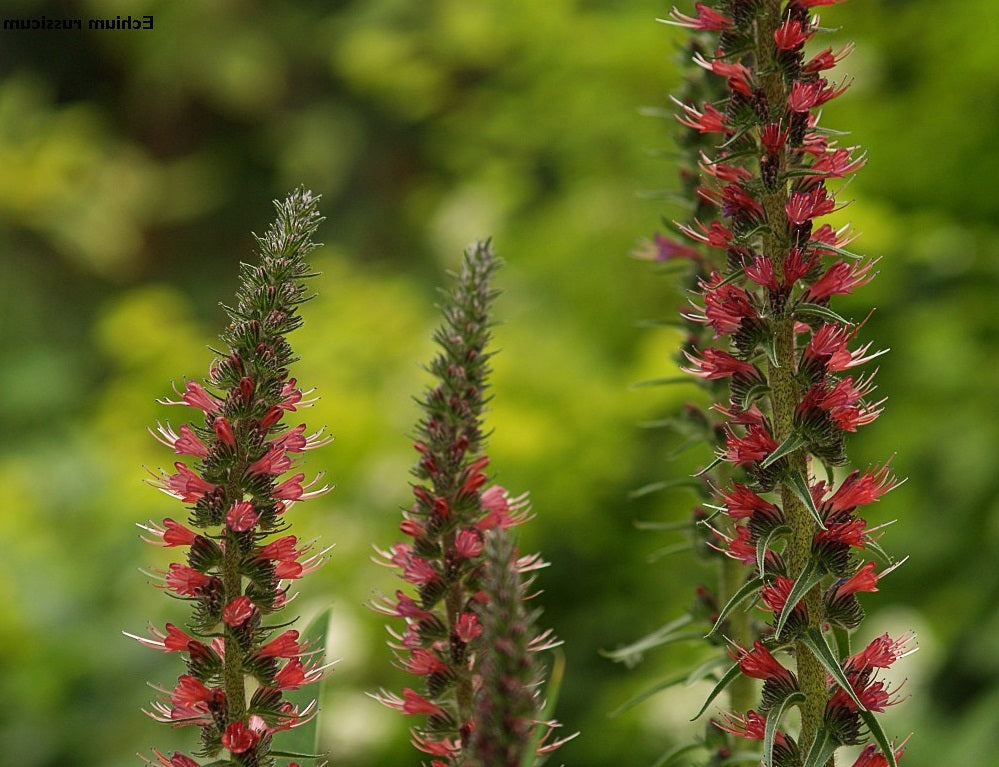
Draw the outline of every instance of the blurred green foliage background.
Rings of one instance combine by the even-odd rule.
[[[3,18],[154,15],[151,32],[0,31],[0,750],[4,763],[24,767],[135,766],[137,751],[189,747],[195,734],[155,725],[138,710],[182,671],[175,660],[144,649],[120,634],[183,617],[183,606],[152,590],[138,568],[164,566],[164,555],[139,541],[135,523],[184,512],[143,483],[146,471],[174,460],[144,430],[159,419],[184,417],[155,403],[175,382],[204,376],[240,261],[253,257],[249,229],[263,230],[273,214],[269,202],[302,183],[324,196],[317,300],[305,308],[307,324],[292,340],[303,359],[294,372],[323,398],[306,416],[311,426],[327,425],[337,441],[308,460],[338,486],[330,496],[296,507],[298,533],[337,544],[330,565],[304,582],[298,605],[306,616],[333,605],[330,655],[340,659],[324,700],[323,741],[341,767],[417,764],[402,719],[363,694],[404,680],[391,665],[382,622],[363,603],[396,582],[369,561],[370,546],[392,544],[414,454],[408,440],[435,323],[435,291],[470,240],[491,235],[507,265],[500,275],[491,448],[497,479],[515,492],[531,490],[538,518],[521,532],[524,550],[540,549],[553,565],[541,575],[545,622],[565,640],[568,665],[558,713],[568,729],[582,731],[558,760],[574,767],[644,767],[686,736],[703,688],[678,689],[612,718],[619,704],[696,657],[684,646],[655,652],[631,670],[599,656],[683,613],[699,580],[711,575],[691,554],[656,557],[675,537],[636,530],[635,522],[684,519],[694,499],[681,491],[628,499],[635,487],[688,474],[706,460],[702,451],[667,460],[677,438],[637,426],[672,413],[697,391],[691,387],[633,388],[642,379],[675,374],[676,332],[641,321],[673,317],[682,299],[676,281],[627,256],[637,241],[679,214],[665,199],[675,185],[674,122],[639,116],[642,106],[665,107],[679,80],[674,51],[684,32],[654,23],[671,5],[657,0],[361,0],[67,1],[6,0]],[[987,764],[999,746],[999,567],[999,412],[996,405],[999,358],[999,144],[999,48],[980,28],[993,3],[866,0],[820,10],[836,41],[856,40],[858,51],[841,66],[856,82],[822,119],[870,149],[869,165],[843,194],[863,252],[882,257],[880,278],[838,308],[858,319],[877,306],[862,335],[893,351],[879,362],[887,413],[849,444],[854,465],[887,460],[909,481],[871,509],[875,522],[897,519],[882,541],[891,552],[912,558],[865,601],[871,616],[865,632],[917,630],[922,650],[904,662],[906,703],[886,716],[888,731],[912,738],[905,765]]]

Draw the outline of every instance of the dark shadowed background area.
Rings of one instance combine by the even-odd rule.
[[[3,19],[154,17],[151,31],[0,31],[0,740],[4,762],[21,767],[135,767],[137,751],[193,747],[196,733],[156,725],[139,712],[156,693],[145,682],[170,687],[182,669],[176,659],[144,649],[120,634],[183,619],[183,606],[151,588],[139,570],[165,566],[165,554],[140,542],[136,522],[184,514],[179,505],[144,484],[145,472],[174,460],[145,430],[159,419],[185,417],[155,403],[177,381],[204,376],[239,266],[272,216],[270,201],[302,183],[323,196],[316,300],[304,308],[307,325],[290,339],[302,357],[294,374],[323,397],[306,419],[336,435],[335,444],[307,457],[310,470],[325,470],[336,491],[295,509],[299,535],[337,544],[330,565],[304,581],[298,605],[306,616],[332,605],[331,657],[340,658],[323,699],[323,742],[339,767],[418,764],[402,716],[378,706],[364,691],[400,687],[380,618],[363,606],[376,592],[396,588],[392,575],[370,562],[371,546],[394,543],[414,455],[409,440],[434,325],[436,292],[469,240],[490,235],[507,264],[501,272],[490,446],[498,482],[532,494],[538,518],[521,531],[522,549],[540,550],[553,565],[542,573],[544,619],[566,641],[567,669],[557,715],[579,735],[556,760],[575,767],[646,767],[688,735],[705,688],[678,688],[612,718],[621,702],[696,659],[697,646],[665,648],[630,670],[599,655],[680,615],[708,570],[690,554],[656,557],[677,538],[636,529],[636,522],[684,519],[694,501],[683,490],[628,499],[635,487],[692,473],[709,457],[695,450],[669,462],[677,438],[638,427],[680,408],[693,387],[633,388],[638,380],[676,374],[677,332],[642,321],[673,316],[682,298],[675,280],[628,256],[638,241],[678,214],[666,200],[675,183],[672,121],[640,116],[644,106],[665,107],[679,80],[674,54],[684,32],[655,23],[671,6],[654,0],[367,0],[8,2]],[[892,353],[880,359],[880,393],[889,397],[885,415],[847,444],[853,462],[862,467],[888,459],[907,482],[870,510],[875,524],[895,519],[881,543],[910,561],[864,598],[867,632],[917,630],[921,650],[901,664],[908,701],[885,716],[889,733],[914,735],[904,765],[987,764],[999,746],[999,567],[997,368],[999,364],[999,145],[999,46],[979,32],[993,3],[860,0],[820,10],[836,44],[853,38],[858,48],[834,76],[856,78],[848,93],[827,108],[822,122],[869,148],[869,164],[839,198],[852,201],[837,217],[861,232],[856,249],[880,258],[880,277],[837,308],[857,318],[878,307],[861,334]]]

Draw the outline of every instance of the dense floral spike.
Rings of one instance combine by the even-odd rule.
[[[681,91],[673,100],[680,108],[677,142],[680,147],[679,175],[684,196],[684,222],[675,222],[679,230],[694,242],[686,243],[659,233],[637,255],[660,262],[672,273],[680,272],[687,295],[695,294],[734,258],[735,250],[729,247],[736,234],[719,220],[711,220],[719,197],[701,190],[701,173],[736,190],[734,184],[748,180],[752,174],[745,168],[726,162],[713,162],[708,155],[731,136],[724,112],[714,107],[726,96],[726,83],[703,66],[717,45],[715,31],[729,36],[735,31],[735,9],[715,9],[705,3],[696,3],[694,17],[673,9],[669,23],[693,29],[679,63],[685,74]],[[695,489],[699,498],[683,531],[697,556],[712,563],[717,577],[697,586],[695,599],[680,623],[696,622],[713,645],[719,664],[725,660],[728,640],[750,647],[761,635],[762,623],[746,610],[728,610],[719,623],[719,612],[741,589],[745,563],[756,562],[756,551],[745,538],[745,529],[737,529],[713,510],[712,490],[746,478],[746,470],[721,462],[700,472]],[[736,403],[750,403],[767,382],[758,366],[711,345],[717,331],[756,312],[743,298],[746,293],[718,284],[711,309],[681,311],[685,341],[677,358],[681,368],[695,376],[708,401],[720,401],[727,395]],[[679,433],[683,443],[671,455],[705,445],[712,451],[728,450],[726,431],[717,411],[689,401],[675,417],[662,420]],[[722,763],[738,746],[731,737],[709,724],[694,745],[706,752],[705,763]],[[756,700],[753,680],[740,676],[726,690],[731,708],[745,710]],[[781,525],[780,510],[773,506],[773,514],[760,504],[756,520],[762,531]],[[755,272],[758,283],[771,283],[766,263],[759,263]],[[626,648],[613,656],[628,663],[633,656]],[[734,205],[745,198],[729,193]],[[766,560],[772,566],[776,557],[769,551]],[[748,263],[748,253],[737,256]],[[699,634],[685,629],[687,636]]]
[[[467,764],[472,734],[483,731],[479,713],[488,719],[507,703],[516,707],[517,731],[508,733],[523,754],[535,729],[553,725],[536,723],[535,674],[530,668],[511,676],[509,664],[521,663],[518,650],[526,640],[531,651],[546,648],[545,640],[534,641],[521,620],[501,626],[491,610],[512,611],[524,595],[513,587],[524,573],[544,564],[536,557],[498,559],[492,535],[529,519],[527,496],[511,498],[503,488],[489,484],[482,423],[489,371],[490,310],[496,294],[490,283],[498,262],[488,242],[479,242],[467,249],[456,286],[446,297],[441,308],[444,320],[434,337],[441,350],[428,368],[435,380],[422,399],[423,410],[414,445],[419,456],[414,473],[413,506],[404,511],[400,527],[410,540],[379,552],[378,562],[393,568],[412,588],[412,596],[401,591],[372,605],[377,611],[406,621],[403,633],[391,631],[398,666],[421,678],[420,691],[405,687],[400,695],[384,691],[373,697],[406,714],[425,716],[425,723],[412,729],[414,746],[433,757],[433,767]],[[492,699],[489,684],[512,684],[507,702]],[[515,745],[487,739],[478,745],[489,753]],[[541,744],[539,753],[555,747]],[[487,670],[492,681],[482,681]]]
[[[467,757],[464,763],[467,767],[522,767],[532,747],[543,754],[557,748],[561,741],[546,742],[557,722],[540,722],[542,704],[540,687],[543,678],[534,654],[559,644],[549,632],[537,635],[533,627],[535,612],[529,612],[525,604],[530,580],[521,578],[516,552],[506,530],[500,526],[490,530],[485,534],[483,594],[478,610],[483,646],[488,649],[479,665],[480,681],[475,697],[475,728],[471,735]]]
[[[763,642],[736,656],[742,673],[766,680],[761,710],[785,714],[784,699],[800,709],[800,727],[791,750],[771,741],[763,758],[770,765],[831,764],[837,746],[875,740],[861,761],[894,765],[898,755],[870,713],[898,700],[854,658],[838,657],[843,669],[830,679],[829,647],[845,647],[830,634],[854,629],[864,617],[856,594],[877,590],[878,574],[869,554],[885,557],[857,508],[874,501],[897,483],[884,468],[865,474],[855,471],[835,486],[832,469],[847,462],[844,437],[877,419],[884,400],[873,400],[873,376],[851,372],[875,357],[866,345],[852,345],[859,326],[843,319],[829,306],[834,297],[851,293],[874,278],[873,263],[845,251],[850,235],[818,220],[837,209],[835,185],[862,167],[865,155],[855,147],[842,147],[818,124],[820,107],[845,92],[849,80],[833,81],[822,74],[850,52],[825,50],[806,59],[806,49],[822,30],[809,8],[838,0],[723,0],[696,4],[693,14],[673,10],[671,24],[692,29],[698,43],[691,60],[713,76],[725,92],[715,97],[678,99],[680,123],[713,139],[713,146],[705,150],[692,194],[698,215],[677,228],[695,243],[726,254],[699,278],[694,306],[683,317],[705,328],[684,349],[689,373],[728,391],[716,399],[715,410],[725,418],[716,464],[737,466],[750,481],[718,484],[716,504],[728,521],[714,523],[715,547],[747,566],[740,583],[758,583],[756,595],[772,621]],[[725,731],[743,737],[759,729],[749,714],[729,716]],[[795,659],[794,674],[771,659],[779,649]],[[668,252],[683,254],[680,243]]]
[[[328,491],[318,478],[303,486],[303,472],[280,478],[297,468],[296,455],[328,443],[321,431],[305,437],[306,425],[286,426],[282,419],[309,403],[288,370],[295,357],[284,336],[302,324],[297,307],[309,298],[303,281],[313,275],[304,258],[316,247],[311,238],[319,224],[318,198],[301,188],[277,205],[277,219],[258,241],[258,265],[242,264],[236,307],[224,307],[230,321],[221,338],[227,351],[217,353],[205,385],[188,380],[176,400],[164,399],[161,403],[192,408],[200,420],[174,428],[160,423],[152,436],[190,461],[176,461],[173,472],[161,471],[151,484],[188,505],[187,525],[168,518],[142,526],[149,544],[186,549],[185,558],[160,575],[163,588],[192,604],[188,632],[168,623],[164,632],[152,627],[148,638],[130,635],[146,646],[186,656],[187,673],[146,712],[160,722],[201,727],[200,755],[218,767],[269,767],[276,764],[271,747],[274,733],[304,724],[316,715],[314,703],[300,710],[284,699],[282,693],[322,679],[326,671],[317,650],[302,642],[296,629],[277,630],[290,622],[276,615],[289,599],[290,582],[321,565],[327,550],[311,553],[312,547],[287,534],[286,513],[294,502]],[[168,757],[155,750],[156,763],[173,767],[195,767],[199,763],[180,752]]]

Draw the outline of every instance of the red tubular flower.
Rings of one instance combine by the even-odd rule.
[[[188,633],[168,623],[165,632],[152,628],[149,637],[130,636],[148,647],[184,655],[187,669],[167,698],[152,703],[150,716],[176,726],[190,725],[202,728],[200,755],[214,764],[264,765],[275,761],[269,754],[274,733],[307,722],[316,712],[312,703],[299,712],[281,693],[321,679],[323,667],[301,662],[303,651],[296,631],[286,631],[267,642],[274,629],[260,623],[262,614],[272,618],[271,627],[289,623],[272,614],[291,600],[280,578],[297,577],[322,563],[322,552],[299,562],[306,549],[296,549],[295,540],[268,543],[268,538],[285,530],[288,503],[324,493],[327,487],[303,486],[303,473],[279,480],[292,467],[289,455],[327,442],[317,433],[305,438],[303,426],[288,429],[280,422],[285,414],[310,403],[287,372],[295,357],[285,337],[301,323],[297,306],[308,297],[304,281],[312,272],[304,257],[315,247],[310,238],[320,220],[315,197],[301,189],[277,206],[278,220],[258,240],[260,263],[242,267],[237,305],[228,311],[230,322],[221,337],[228,350],[211,363],[205,385],[188,380],[176,399],[162,399],[161,404],[191,407],[198,422],[177,428],[159,424],[152,436],[175,452],[198,459],[191,466],[175,462],[176,473],[159,472],[151,484],[188,505],[186,526],[169,519],[143,526],[151,543],[168,547],[187,547],[183,563],[171,563],[163,577],[165,588],[193,604]],[[159,751],[152,752],[163,767],[197,767],[197,762],[179,752],[168,758]],[[276,658],[289,659],[279,672]],[[223,749],[229,750],[229,759],[219,758]]]
[[[696,17],[687,16],[674,7],[670,13],[671,21],[665,22],[692,29],[722,31],[731,29],[733,25],[733,20],[702,2],[695,3]]]
[[[874,592],[878,590],[876,586],[879,576],[874,572],[875,566],[874,562],[867,562],[852,576],[836,586],[833,593],[833,600],[859,592]]]

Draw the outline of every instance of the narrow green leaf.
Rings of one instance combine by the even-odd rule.
[[[746,582],[729,600],[719,613],[715,623],[705,638],[709,637],[715,633],[732,610],[743,601],[750,596],[756,593],[763,583],[763,579],[759,576]]]
[[[825,306],[808,303],[801,303],[794,307],[794,313],[799,314],[814,315],[842,325],[851,326],[856,324],[847,320],[834,311]]]
[[[536,726],[532,728],[530,739],[522,757],[521,767],[533,767],[538,761],[537,749],[548,728],[541,723],[554,719],[554,713],[564,678],[566,661],[564,652],[559,646],[550,651],[553,659],[545,691],[544,705],[539,717],[540,721]]]
[[[665,557],[675,554],[687,552],[693,550],[693,542],[688,541],[668,546],[665,546],[650,553],[646,558],[647,562],[653,563]]]
[[[649,688],[627,700],[609,713],[608,716],[613,718],[645,701],[660,692],[684,682],[686,678],[686,674],[681,673],[666,678]]]
[[[733,680],[741,674],[738,663],[734,663],[719,681],[710,693],[701,708],[697,713],[690,721],[694,721],[700,717],[707,709],[711,703]]]
[[[758,541],[756,554],[758,573],[764,574],[765,558],[765,554],[768,549],[772,540],[777,536],[789,532],[790,528],[784,525],[776,527],[769,531],[767,535]]]
[[[805,700],[805,695],[801,692],[795,692],[783,699],[778,706],[768,712],[765,728],[763,744],[763,761],[766,767],[773,767],[773,748],[776,735],[779,725],[787,709],[794,704]]]
[[[814,503],[808,484],[803,475],[799,472],[793,472],[788,478],[790,488],[799,499],[807,508],[821,529],[826,529],[824,522]]]
[[[641,655],[645,652],[670,642],[672,637],[679,633],[693,622],[694,618],[687,613],[626,646],[612,650],[599,650],[601,655],[617,662],[623,662],[629,666],[641,659]]]
[[[794,607],[817,584],[825,577],[826,573],[814,560],[809,560],[794,583],[779,617],[775,627],[775,638],[779,639],[783,628]]]
[[[856,694],[846,677],[837,659],[830,649],[821,631],[817,628],[812,628],[798,640],[810,649],[836,683],[840,687],[849,695],[851,699],[861,712],[867,710]]]
[[[695,478],[701,476],[709,471],[719,464],[724,460],[723,456],[716,456],[716,458],[708,465],[693,475],[691,475]]]
[[[639,530],[650,531],[668,532],[682,530],[689,530],[692,526],[692,522],[689,520],[669,522],[659,522],[638,520],[634,523],[634,527]]]
[[[282,755],[301,758],[309,758],[306,753],[319,754],[320,744],[319,717],[315,717],[300,727],[293,728],[279,735],[276,739],[280,744],[285,753],[276,750],[271,752],[276,755]],[[302,632],[301,641],[310,644],[313,648],[322,650],[326,645],[332,618],[332,608],[326,608],[315,615]],[[308,685],[295,690],[287,691],[286,696],[301,711],[314,699],[321,702],[325,681],[317,685]]]
[[[862,256],[842,248],[821,242],[812,240],[809,244],[813,244],[817,249],[834,253],[853,260],[860,260]]]
[[[838,741],[829,731],[824,728],[820,728],[816,734],[804,763],[802,767],[823,767],[841,744]]]
[[[684,376],[665,377],[645,380],[631,384],[630,388],[635,389],[661,385],[688,384],[697,384],[699,379],[693,376],[684,375]]]
[[[696,667],[686,676],[685,685],[689,687],[707,677],[714,672],[715,669],[725,666],[730,659],[725,652],[719,652],[718,654],[710,658]]]
[[[757,751],[732,751],[729,756],[725,758],[719,763],[721,766],[736,765],[742,765],[743,767],[748,764],[758,765],[762,758],[761,752]]]
[[[653,763],[651,767],[667,767],[677,763],[679,759],[691,752],[704,748],[704,744],[700,743],[692,743],[679,746],[669,751]]]
[[[697,482],[692,478],[684,478],[675,480],[661,481],[650,483],[628,493],[628,497],[632,499],[642,497],[659,491],[676,487],[686,487],[699,488],[702,484]]]
[[[861,717],[864,721],[878,746],[888,761],[888,767],[897,767],[897,763],[893,749],[892,744],[888,739],[880,723],[874,713],[863,709],[859,712]]]
[[[804,446],[808,441],[800,435],[792,433],[769,456],[760,464],[760,468],[764,469],[770,466],[781,458],[795,451]]]

